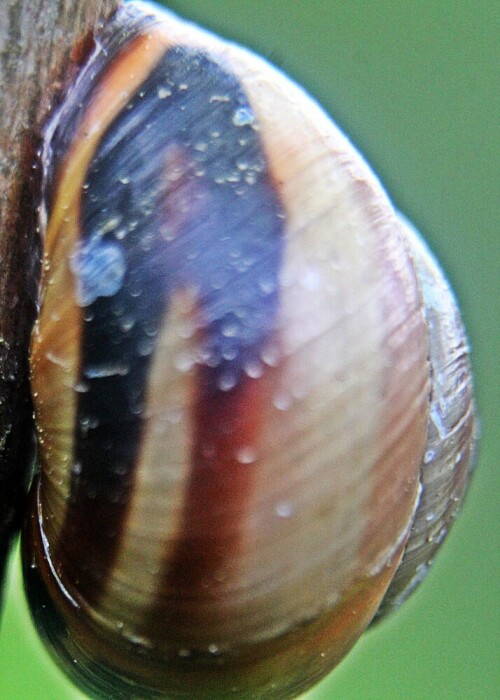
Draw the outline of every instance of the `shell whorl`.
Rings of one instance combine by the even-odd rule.
[[[317,105],[294,84],[262,60],[168,14],[135,2],[120,9],[99,38],[94,52],[47,129],[44,157],[44,249],[40,314],[33,334],[31,364],[41,472],[24,541],[28,593],[38,626],[68,670],[88,692],[99,697],[293,698],[320,678],[341,659],[373,618],[401,561],[408,570],[383,601],[388,610],[414,575],[411,529],[428,515],[428,487],[420,472],[437,394],[431,387],[426,289],[400,220],[370,168]],[[463,481],[448,488],[451,502],[462,489]]]

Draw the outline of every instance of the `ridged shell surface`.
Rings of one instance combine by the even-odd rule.
[[[427,333],[420,290],[398,217],[369,167],[317,105],[294,84],[262,60],[164,12],[135,3],[120,10],[96,41],[96,48],[47,129],[43,209],[44,256],[39,317],[32,340],[32,377],[41,468],[24,545],[29,594],[37,623],[70,674],[94,697],[293,698],[322,677],[343,657],[373,617],[400,561],[420,495],[419,470],[426,448],[430,385]]]

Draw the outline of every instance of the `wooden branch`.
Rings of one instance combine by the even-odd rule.
[[[27,361],[30,329],[35,315],[37,286],[39,270],[39,247],[36,234],[36,210],[39,182],[39,169],[36,159],[42,125],[61,91],[61,87],[72,75],[92,45],[92,33],[118,5],[119,0],[1,0],[0,5],[0,590],[4,565],[10,539],[20,520],[32,454],[31,406],[29,396]]]

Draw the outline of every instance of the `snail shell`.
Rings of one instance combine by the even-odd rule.
[[[395,608],[414,586],[462,495],[473,458],[474,416],[466,342],[451,293],[429,255],[397,216],[376,178],[346,139],[308,96],[263,60],[147,4],[132,3],[119,10],[96,40],[96,48],[46,130],[41,218],[44,245],[39,317],[32,336],[31,366],[41,472],[33,488],[31,517],[23,538],[26,585],[36,624],[65,670],[93,697],[293,698],[324,676],[347,652],[378,611]],[[445,305],[454,320],[434,325]]]

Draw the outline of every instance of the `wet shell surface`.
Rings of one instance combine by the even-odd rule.
[[[31,517],[23,538],[27,590],[36,623],[61,665],[94,698],[294,698],[328,673],[349,650],[377,612],[396,608],[422,577],[457,508],[470,471],[475,440],[474,413],[466,340],[453,296],[428,251],[396,213],[373,173],[339,130],[303,91],[262,59],[150,5],[132,3],[119,10],[96,40],[95,49],[46,130],[42,208],[43,259],[39,317],[32,337],[31,366],[41,472],[33,488]]]

